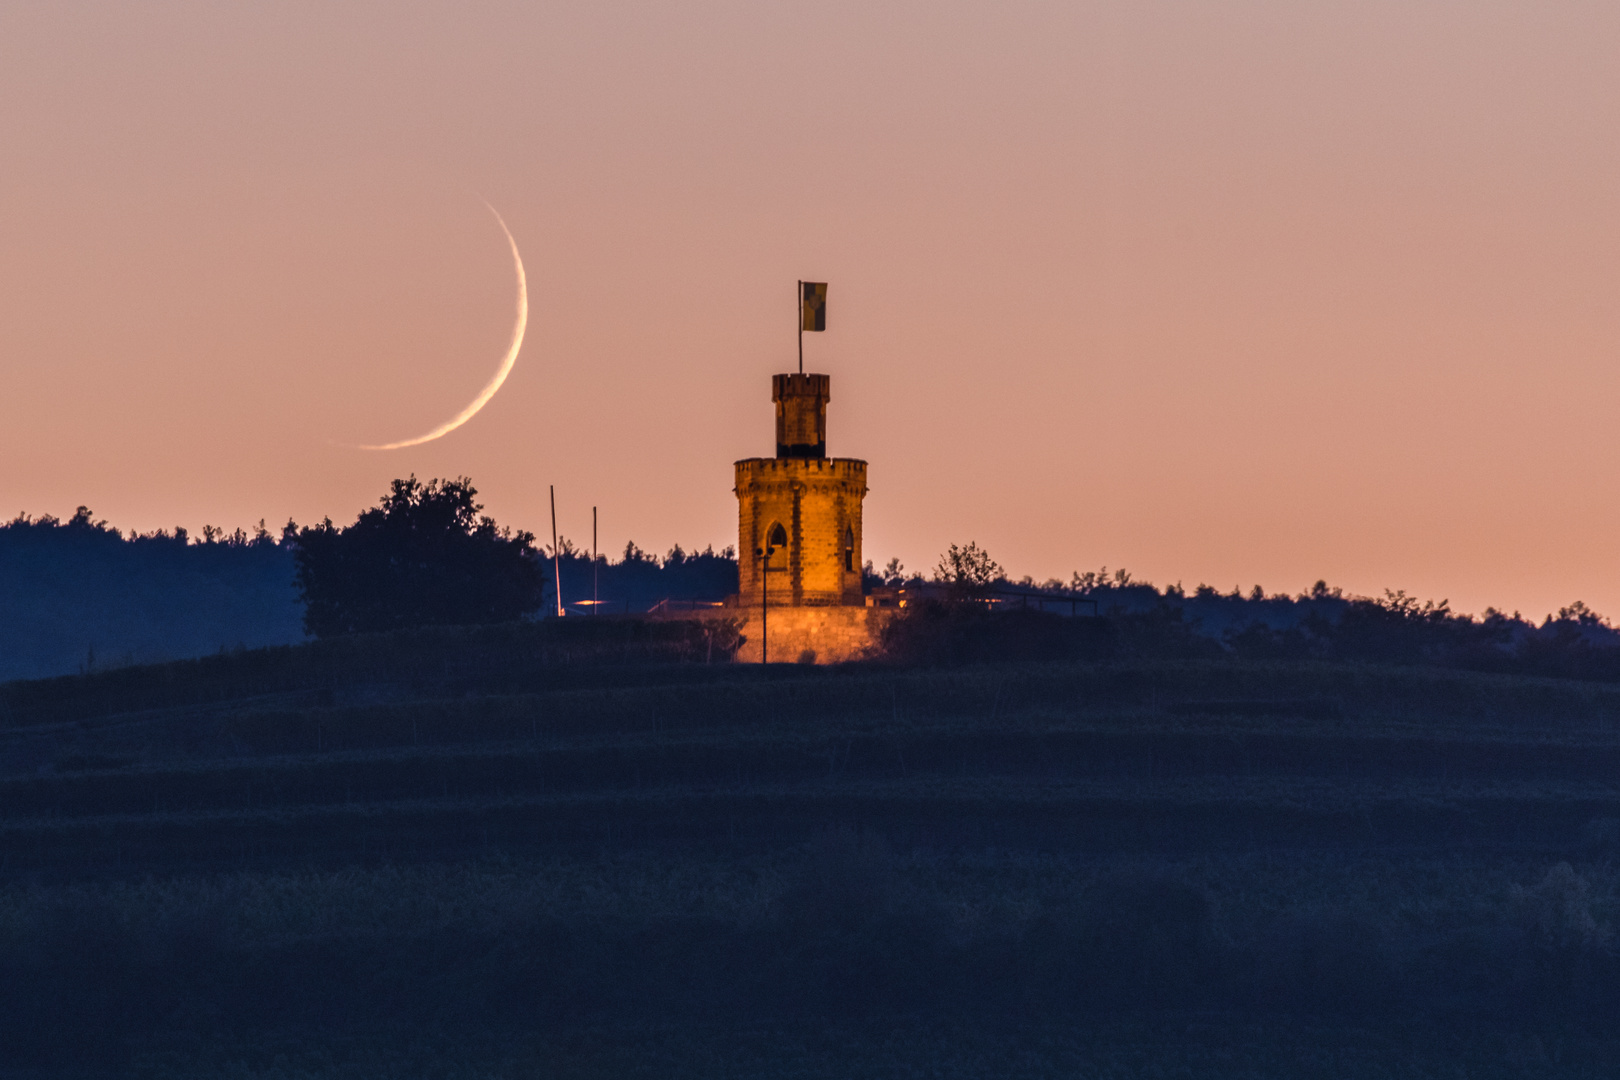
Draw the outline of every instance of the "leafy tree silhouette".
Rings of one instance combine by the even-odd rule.
[[[988,595],[995,584],[1005,579],[1005,571],[988,553],[971,540],[966,546],[960,546],[953,543],[941,557],[934,571],[934,581],[947,584],[951,597],[964,600],[982,598]]]
[[[362,512],[353,526],[339,528],[329,519],[294,534],[297,582],[305,604],[304,629],[318,637],[428,625],[462,625],[511,621],[542,607],[546,578],[531,533],[499,528],[474,500],[477,493],[469,479],[418,481],[415,476],[394,482],[379,506]]]

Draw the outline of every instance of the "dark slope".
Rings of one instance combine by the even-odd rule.
[[[1142,1075],[1455,1075],[1610,1075],[1619,1056],[1620,956],[1612,929],[1620,914],[1620,687],[1412,668],[1286,663],[1051,664],[953,670],[767,668],[710,663],[714,644],[696,624],[578,620],[576,625],[381,635],[0,688],[0,1059],[57,1073],[76,1066],[91,1075],[371,1075],[384,1057],[395,1075],[561,1075],[1008,1075]]]
[[[467,842],[529,852],[580,843],[699,842],[799,843],[832,825],[879,829],[899,842],[954,846],[988,843],[1077,851],[1232,849],[1271,845],[1362,849],[1370,845],[1571,853],[1620,811],[1620,687],[1411,669],[1321,665],[1200,663],[996,668],[956,671],[758,669],[699,663],[600,667],[600,660],[629,654],[711,656],[696,625],[604,622],[565,639],[543,626],[402,634],[4,688],[10,723],[0,733],[0,853],[10,871],[197,866],[228,854],[261,866],[266,859],[450,858]]]

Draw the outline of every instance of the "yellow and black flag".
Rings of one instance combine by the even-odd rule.
[[[801,282],[801,331],[824,331],[826,323],[826,305],[827,283]]]

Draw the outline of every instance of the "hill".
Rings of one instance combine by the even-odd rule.
[[[459,1063],[484,1075],[830,1075],[987,1074],[1016,1059],[1024,1076],[1163,1069],[1195,1076],[1293,1072],[1310,1059],[1352,1063],[1330,1074],[1441,1075],[1460,1060],[1472,1075],[1601,1075],[1613,1067],[1620,972],[1612,931],[1620,882],[1620,686],[1434,669],[1306,662],[1152,661],[1004,665],[962,669],[746,667],[721,663],[730,645],[693,624],[608,620],[351,639],[0,687],[0,1031],[13,1059],[202,1075],[375,1075],[379,1055],[403,1076]]]

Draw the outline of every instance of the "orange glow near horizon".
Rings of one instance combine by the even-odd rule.
[[[1488,605],[1538,618],[1578,598],[1620,619],[1620,499],[1604,479],[1620,470],[1608,412],[1620,394],[1620,64],[1620,8],[1602,3],[1100,2],[825,4],[808,23],[793,4],[285,4],[272,9],[160,0],[151,4],[12,5],[0,18],[0,446],[0,513],[69,514],[80,503],[125,529],[353,518],[398,476],[470,476],[496,520],[549,536],[548,484],[556,484],[560,531],[577,541],[600,506],[602,552],[735,543],[732,461],[772,452],[770,376],[796,366],[795,280],[830,282],[827,331],[805,336],[805,370],[832,375],[828,452],[871,462],[864,554],[926,570],[950,543],[976,540],[1016,576],[1058,577],[1108,564],[1157,583],[1298,592],[1320,578],[1362,595],[1392,587],[1478,613]],[[432,428],[488,386],[491,362],[512,344],[512,279],[490,252],[486,194],[527,256],[532,319],[510,379],[469,422],[433,441],[380,454],[354,449]]]

